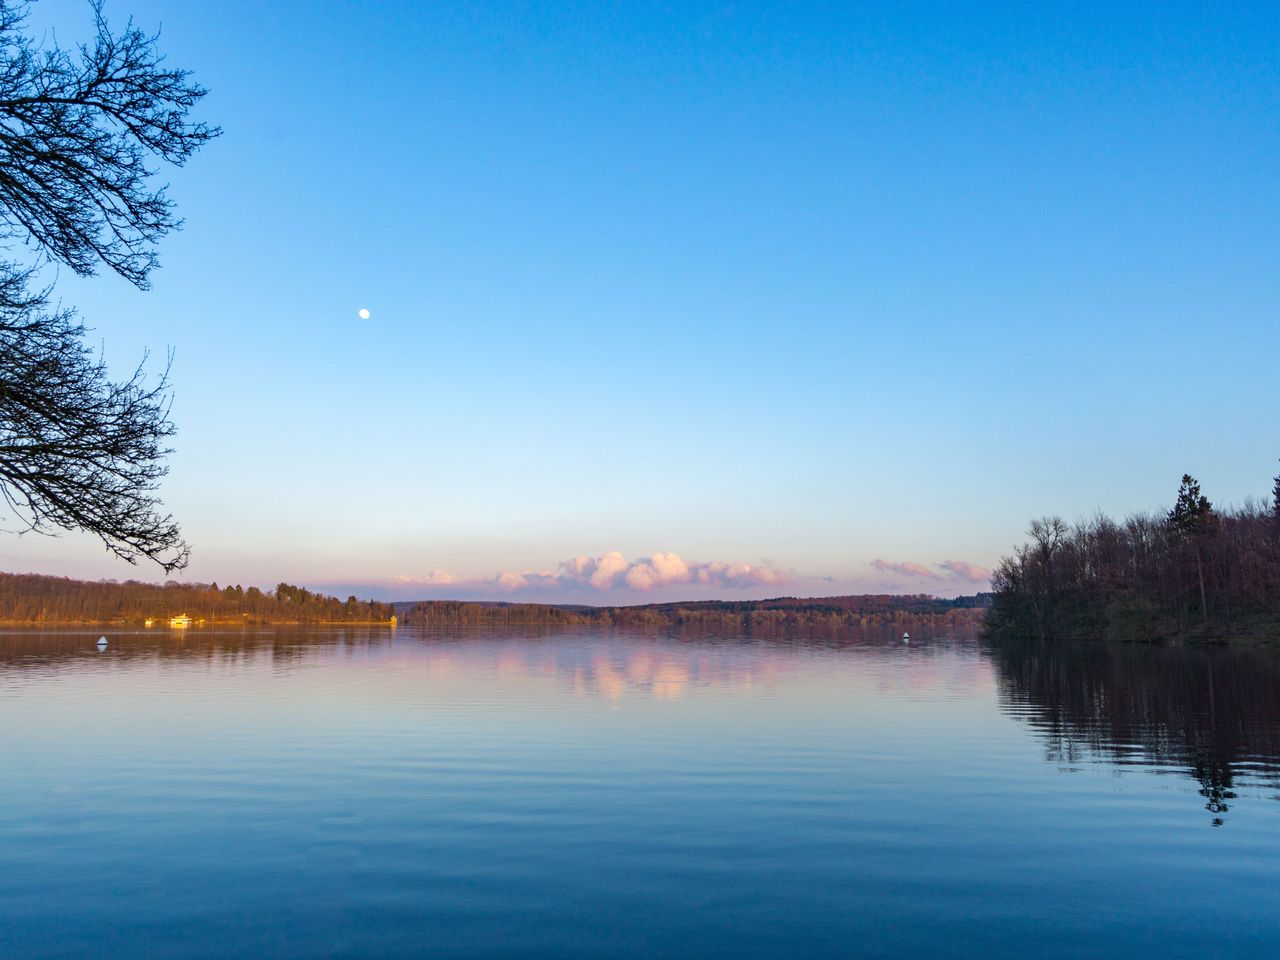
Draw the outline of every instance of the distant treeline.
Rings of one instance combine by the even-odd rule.
[[[165,619],[182,614],[215,622],[272,623],[355,622],[387,621],[395,611],[390,604],[358,600],[353,596],[344,601],[281,582],[272,592],[250,587],[199,584],[98,581],[92,582],[30,574],[0,574],[0,621],[40,623],[142,623],[149,619]]]
[[[1165,639],[1225,639],[1280,640],[1280,477],[1276,478],[1270,502],[1248,501],[1241,507],[1217,510],[1190,475],[1184,475],[1175,506],[1166,512],[1136,514],[1119,523],[1103,515],[1072,526],[1055,516],[1032,522],[1029,541],[1001,561],[993,578],[994,602],[987,626],[992,635],[1046,639],[1112,639],[1150,641]]]
[[[926,621],[943,629],[949,624],[974,624],[982,619],[991,596],[981,594],[949,600],[923,595],[877,595],[822,598],[783,598],[755,601],[709,601],[609,607],[565,606],[524,603],[501,603],[433,601],[397,605],[405,623],[427,626],[487,626],[700,627],[761,632],[781,631],[792,628],[844,630]]]
[[[699,628],[764,633],[801,629],[841,631],[878,629],[896,625],[909,630],[927,626],[936,633],[971,631],[980,624],[992,599],[990,593],[945,600],[926,595],[875,595],[820,598],[781,598],[757,601],[713,601],[606,607],[489,602],[435,601],[390,604],[349,598],[344,601],[281,582],[273,591],[213,584],[82,581],[57,577],[0,573],[0,621],[38,623],[137,623],[185,614],[197,621],[259,623],[386,622],[394,613],[402,623],[432,627],[470,626]]]

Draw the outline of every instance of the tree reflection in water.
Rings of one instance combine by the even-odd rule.
[[[1156,766],[1195,777],[1214,825],[1221,825],[1241,787],[1272,791],[1280,787],[1280,651],[1259,649],[1164,647],[1095,643],[1025,641],[990,642],[989,651],[996,665],[1001,706],[1029,724],[1046,743],[1048,759],[1070,766],[1093,756],[1122,767],[1135,764]]]
[[[238,631],[108,630],[111,645],[101,654],[96,646],[99,629],[0,633],[0,683],[24,672],[103,671],[195,660],[216,667],[268,668],[275,678],[325,664],[393,660],[408,689],[417,690],[453,670],[476,683],[500,682],[503,675],[552,679],[577,695],[617,701],[625,697],[671,701],[705,688],[735,688],[772,683],[789,674],[832,665],[880,685],[898,680],[936,679],[938,662],[966,668],[982,664],[974,639],[932,634],[914,624],[911,643],[903,645],[897,624],[891,629],[787,637],[782,635],[725,637],[697,632],[647,635],[606,631],[506,630],[423,631],[372,627],[287,628]],[[1094,760],[1122,769],[1137,765],[1196,780],[1213,823],[1222,823],[1243,791],[1280,797],[1280,651],[1007,641],[986,644],[1001,706],[1010,715],[1028,724],[1052,761],[1069,767]]]

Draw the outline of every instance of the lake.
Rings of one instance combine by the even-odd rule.
[[[1021,644],[990,648],[968,636],[743,637],[452,632],[327,627],[235,632],[106,631],[106,650],[94,646],[101,630],[0,632],[0,957],[419,957],[1280,957],[1280,655],[1270,651]]]

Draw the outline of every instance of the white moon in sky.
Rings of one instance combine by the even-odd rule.
[[[360,319],[364,320],[368,320],[371,316],[370,311],[366,308],[362,308],[358,310],[358,315]]]

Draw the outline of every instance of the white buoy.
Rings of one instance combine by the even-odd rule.
[[[99,651],[105,650],[107,648],[108,644],[107,638],[105,636],[101,636],[97,642],[97,647]]]
[[[904,632],[902,639],[903,643],[909,643],[910,641],[909,632]]]

